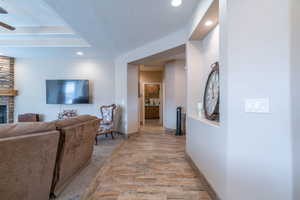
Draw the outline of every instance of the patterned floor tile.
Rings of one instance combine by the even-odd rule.
[[[185,137],[176,137],[163,131],[142,132],[124,142],[114,153],[98,174],[94,183],[90,186],[83,199],[86,200],[211,200],[207,192],[189,164],[185,158]]]

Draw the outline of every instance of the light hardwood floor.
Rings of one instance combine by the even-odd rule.
[[[131,137],[126,141],[113,153],[111,157],[98,174],[95,180],[90,186],[83,199],[86,200],[211,200],[205,188],[198,178],[185,158],[185,137],[176,137],[163,131],[151,132],[144,131]]]

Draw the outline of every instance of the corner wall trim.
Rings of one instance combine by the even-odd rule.
[[[221,200],[218,196],[214,189],[213,188],[209,183],[206,178],[196,165],[189,155],[188,155],[186,151],[185,153],[185,157],[188,162],[191,166],[200,180],[203,185],[205,189],[208,193],[212,200]]]

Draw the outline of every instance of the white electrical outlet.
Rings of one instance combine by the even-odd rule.
[[[245,112],[250,113],[270,113],[270,103],[269,98],[260,98],[256,99],[246,99],[245,104]]]

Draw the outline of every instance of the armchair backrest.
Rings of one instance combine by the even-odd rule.
[[[114,119],[114,112],[117,106],[114,104],[106,106],[101,106],[100,109],[102,119],[102,123],[113,123]]]

